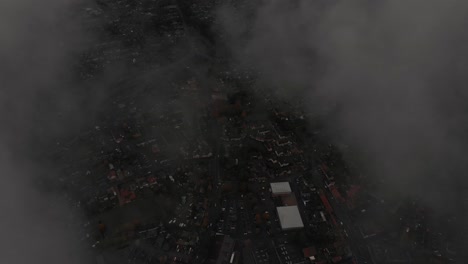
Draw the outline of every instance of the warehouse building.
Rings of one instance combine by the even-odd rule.
[[[298,206],[279,206],[281,207],[277,207],[277,211],[281,227],[283,231],[290,230],[299,229],[304,227],[304,225],[299,211]]]
[[[271,184],[270,182],[271,191],[273,195],[274,196],[287,195],[291,193],[292,192],[291,189],[289,182],[272,182]]]

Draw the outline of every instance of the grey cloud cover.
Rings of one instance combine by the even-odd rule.
[[[47,0],[38,2],[29,0],[7,0],[0,2],[0,93],[0,120],[2,127],[0,134],[0,163],[4,190],[0,193],[2,213],[1,219],[0,263],[91,263],[89,257],[89,246],[79,241],[83,236],[74,224],[82,222],[83,212],[71,207],[59,194],[61,192],[47,185],[60,177],[57,172],[67,164],[50,164],[46,156],[52,153],[67,154],[67,158],[80,151],[78,147],[67,152],[60,152],[62,139],[76,138],[85,126],[94,128],[96,120],[104,115],[112,120],[109,109],[113,99],[124,93],[129,96],[145,92],[149,95],[137,104],[142,107],[151,107],[158,100],[165,100],[174,93],[170,82],[183,75],[185,68],[196,68],[202,81],[209,81],[205,73],[207,68],[194,62],[190,41],[196,42],[196,38],[191,37],[184,43],[170,44],[169,39],[146,35],[144,51],[149,53],[154,62],[143,69],[128,65],[126,61],[113,61],[90,80],[84,81],[76,76],[80,55],[93,50],[97,44],[107,41],[100,17],[83,21],[86,7],[95,7],[94,1],[82,0]],[[182,100],[175,103],[182,108],[186,119],[194,118],[194,103]],[[118,39],[110,49],[125,46],[122,40]],[[170,59],[166,59],[168,52],[175,56]],[[38,188],[38,182],[45,188]]]
[[[465,18],[468,13],[468,2],[459,0],[316,1],[308,0],[287,1],[268,0],[261,1],[245,22],[243,12],[236,13],[226,5],[219,10],[219,19],[230,42],[233,53],[240,63],[255,66],[263,72],[262,81],[272,87],[288,87],[280,91],[283,95],[306,95],[313,110],[336,104],[339,110],[330,119],[329,126],[338,132],[337,139],[344,139],[365,156],[369,172],[384,180],[389,189],[421,195],[436,207],[466,211],[466,119],[468,34]],[[64,204],[53,204],[53,195],[40,192],[31,185],[33,181],[44,169],[29,158],[36,141],[67,131],[80,122],[90,109],[84,107],[83,98],[89,98],[70,84],[66,71],[70,57],[82,48],[82,41],[89,38],[67,11],[76,1],[49,0],[45,1],[5,0],[0,2],[0,83],[0,94],[2,130],[0,136],[0,162],[4,187],[0,204],[3,211],[0,263],[87,263],[79,260],[84,256],[72,239],[75,234],[67,226],[69,208]],[[68,113],[70,127],[64,130],[63,123],[55,122],[57,111]]]
[[[262,71],[261,80],[284,98],[303,96],[311,112],[317,113],[333,106],[333,111],[328,113],[328,128],[335,133],[335,140],[347,142],[365,161],[364,168],[370,176],[382,183],[380,187],[396,194],[419,196],[433,207],[442,212],[452,211],[459,215],[461,225],[466,218],[467,198],[467,125],[468,35],[466,18],[468,14],[468,1],[412,0],[369,1],[365,0],[345,1],[288,1],[267,0],[257,1],[258,5],[254,10],[235,10],[226,4],[218,11],[218,23],[226,30],[231,50],[240,65],[256,67]],[[238,21],[252,21],[250,25]]]
[[[2,170],[2,191],[0,195],[0,206],[2,213],[0,220],[1,231],[0,246],[0,263],[89,263],[78,242],[78,235],[71,225],[80,215],[54,194],[39,190],[35,184],[36,180],[52,172],[32,158],[40,151],[47,151],[38,147],[40,142],[49,140],[65,131],[70,131],[82,118],[79,110],[84,109],[69,77],[70,58],[80,50],[86,35],[81,29],[79,22],[73,15],[71,8],[75,8],[76,1],[50,0],[43,1],[5,0],[0,2],[0,101],[1,109],[0,120],[2,127],[0,134],[0,166]],[[58,121],[58,112],[78,114],[69,115],[68,127]]]
[[[386,180],[388,185],[417,194],[432,192],[452,196],[453,182],[464,181],[461,176],[466,158],[464,137],[466,114],[466,81],[468,34],[465,28],[468,3],[461,1],[422,1],[418,0],[400,1],[281,1],[261,1],[251,16],[245,10],[237,11],[225,6],[219,10],[218,19],[223,29],[227,30],[232,52],[241,65],[253,65],[263,72],[262,79],[269,86],[277,88],[282,96],[307,95],[307,103],[315,110],[335,104],[337,108],[328,125],[339,131],[338,136],[368,155],[371,171]],[[251,26],[238,22],[253,17]]]

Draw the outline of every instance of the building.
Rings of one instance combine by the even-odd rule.
[[[273,182],[275,183],[270,183],[272,193],[274,196],[285,195],[289,194],[292,192],[291,189],[289,182]]]
[[[299,210],[297,206],[279,206],[281,207],[277,207],[278,216],[279,218],[281,227],[283,231],[303,228],[304,226]]]

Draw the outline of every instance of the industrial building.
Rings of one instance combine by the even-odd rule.
[[[299,211],[298,206],[279,206],[281,207],[277,207],[277,211],[281,227],[283,231],[295,229],[299,229],[304,227],[304,225]]]
[[[292,192],[291,189],[289,182],[272,182],[271,184],[270,182],[271,191],[274,196],[285,195],[289,194]]]

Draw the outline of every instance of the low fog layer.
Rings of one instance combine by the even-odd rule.
[[[446,1],[432,0],[341,1],[299,0],[294,1],[264,0],[253,10],[235,10],[226,5],[219,9],[218,18],[236,60],[246,66],[254,66],[262,71],[262,82],[285,96],[305,95],[313,113],[333,105],[334,112],[329,114],[329,129],[335,131],[336,140],[347,142],[366,162],[367,170],[390,190],[421,196],[436,208],[454,210],[462,213],[466,211],[466,184],[467,145],[466,138],[467,103],[468,36],[466,17],[468,13],[468,2],[459,0]],[[32,186],[37,177],[49,172],[31,157],[40,150],[37,143],[76,130],[98,106],[103,93],[90,94],[75,86],[68,69],[73,63],[72,58],[93,38],[81,29],[79,20],[74,18],[71,9],[76,8],[74,1],[50,0],[40,2],[23,0],[2,0],[0,4],[0,56],[2,63],[0,67],[0,96],[2,129],[0,133],[0,164],[4,189],[1,194],[2,216],[1,263],[89,263],[83,259],[86,255],[74,241],[73,228],[68,227],[69,217],[79,217],[79,212],[73,212],[50,194],[41,192]]]
[[[0,97],[2,129],[0,133],[0,164],[4,189],[1,194],[2,217],[0,221],[2,228],[0,263],[91,263],[89,241],[79,242],[86,235],[79,233],[85,229],[75,225],[85,223],[84,212],[71,206],[63,197],[63,193],[50,185],[63,176],[59,171],[68,165],[61,162],[50,164],[49,156],[68,155],[74,158],[80,150],[75,146],[68,150],[63,144],[102,123],[97,122],[104,117],[113,120],[111,109],[115,98],[144,93],[148,96],[136,103],[137,107],[150,107],[174,94],[171,84],[177,76],[184,76],[186,69],[195,69],[199,82],[213,81],[206,75],[207,67],[195,60],[195,45],[201,51],[198,38],[187,31],[187,40],[175,44],[168,38],[159,37],[154,32],[141,35],[144,40],[138,50],[142,55],[130,63],[124,59],[113,60],[104,56],[106,64],[93,63],[97,52],[103,52],[95,47],[110,41],[109,48],[117,52],[124,48],[133,49],[123,39],[109,34],[104,16],[100,16],[95,0],[49,0],[38,2],[26,0],[7,0],[0,3],[0,58],[2,62],[0,69]],[[194,102],[182,100],[176,102],[188,121],[196,115]],[[105,16],[123,16],[124,9],[116,11],[110,8]],[[135,20],[129,19],[127,29],[134,26]],[[83,65],[83,57],[92,62],[91,65]],[[140,62],[150,61],[138,68]]]
[[[361,4],[340,3],[328,10],[319,27],[317,37],[319,54],[328,62],[325,74],[317,81],[317,90],[311,91],[311,98],[322,98],[327,103],[337,103],[339,108],[335,124],[349,142],[362,150],[369,160],[368,165],[377,177],[381,176],[390,188],[421,196],[439,208],[459,207],[460,193],[466,182],[463,175],[466,170],[466,119],[468,112],[466,108],[467,87],[466,82],[468,33],[464,30],[466,23],[463,18],[468,14],[468,4],[461,1],[385,1],[379,4],[370,4],[363,0]]]
[[[328,127],[334,131],[335,139],[350,145],[365,158],[367,169],[389,188],[395,191],[420,195],[438,207],[460,206],[460,193],[466,182],[463,175],[466,170],[466,145],[467,89],[468,35],[465,18],[468,13],[468,4],[464,1],[429,1],[425,0],[393,1],[288,1],[261,1],[254,10],[235,9],[227,4],[219,9],[218,20],[230,41],[232,52],[240,65],[256,67],[262,71],[262,81],[285,98],[305,95],[312,113],[322,114],[323,109],[333,109],[328,114]]]
[[[72,11],[75,6],[74,1],[52,0],[42,1],[6,0],[0,2],[0,81],[0,101],[1,109],[0,120],[2,127],[0,134],[0,160],[2,187],[0,206],[2,210],[0,248],[1,246],[0,263],[89,263],[87,256],[78,243],[76,228],[70,225],[80,219],[80,212],[75,211],[53,193],[40,191],[36,184],[39,177],[50,176],[53,171],[46,168],[32,158],[39,153],[46,153],[51,149],[39,149],[40,143],[51,139],[55,136],[70,132],[84,120],[82,113],[89,109],[81,103],[84,95],[74,87],[70,70],[72,65],[71,59],[83,46],[83,40],[88,39]]]
[[[364,161],[366,174],[381,183],[380,187],[395,194],[419,197],[440,212],[452,212],[459,216],[460,224],[466,219],[467,187],[467,144],[468,90],[466,86],[468,79],[468,34],[467,27],[468,1],[409,0],[367,1],[315,1],[303,0],[291,1],[268,0],[259,2],[255,9],[235,9],[228,4],[219,9],[218,21],[229,39],[232,53],[239,64],[248,67],[254,66],[263,72],[261,78],[265,86],[270,87],[283,98],[304,97],[311,113],[326,115],[327,126],[336,141],[348,144],[352,150],[348,158],[358,156]]]

